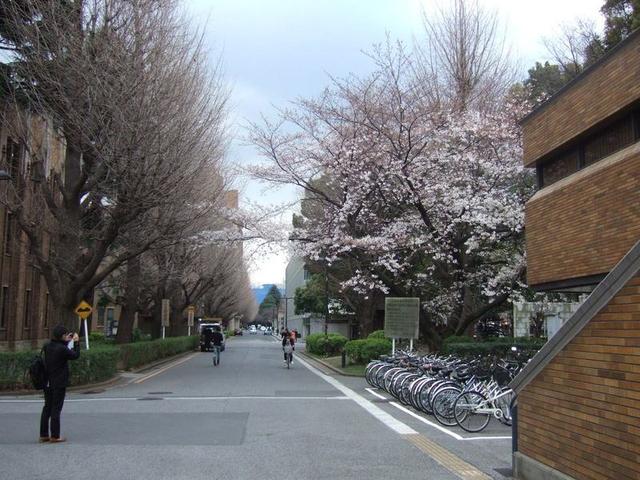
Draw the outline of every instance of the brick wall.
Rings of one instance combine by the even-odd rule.
[[[531,167],[536,160],[567,142],[626,106],[640,99],[640,31],[602,64],[595,68],[523,122],[524,164]]]
[[[545,368],[541,373],[523,389],[518,398],[518,446],[521,453],[578,480],[623,480],[640,478],[640,276],[635,276]]]
[[[563,180],[537,193],[526,205],[526,242],[528,261],[528,283],[533,286],[544,283],[599,274],[607,273],[640,238],[640,144],[636,144]]]

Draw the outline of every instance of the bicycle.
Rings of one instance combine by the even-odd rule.
[[[508,388],[501,388],[496,385],[487,392],[475,391],[462,392],[454,402],[453,407],[453,412],[456,422],[460,427],[469,432],[478,432],[484,429],[489,423],[493,416],[506,425],[511,425],[511,421],[510,402],[513,396],[513,391]]]

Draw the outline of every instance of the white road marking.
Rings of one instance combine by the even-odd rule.
[[[188,400],[193,401],[204,400],[208,401],[217,400],[293,400],[297,401],[302,400],[351,400],[346,396],[331,396],[327,397],[315,396],[226,396],[190,397],[181,397],[141,395],[137,397],[109,397],[87,398],[75,398],[65,399],[65,403],[76,402],[74,403],[89,402],[120,401],[136,401],[142,398],[156,398],[164,400],[179,400],[183,401]],[[15,399],[11,400],[0,400],[0,403],[42,403],[43,399],[36,400]]]
[[[401,405],[396,402],[389,402],[389,404],[422,422],[460,441],[481,440],[496,440],[511,439],[511,436],[492,436],[470,437],[464,437],[440,425],[430,421]],[[389,398],[382,395],[370,388],[366,388],[367,391],[380,399],[389,400]]]
[[[419,433],[402,422],[396,419],[371,402],[331,377],[324,374],[302,360],[299,355],[295,362],[299,362],[313,373],[321,378],[348,397],[384,424],[401,435],[414,434]]]
[[[138,384],[143,382],[170,369],[187,361],[193,358],[198,353],[194,353],[185,358],[179,360],[168,365],[161,369],[143,377],[136,380],[132,383]]]

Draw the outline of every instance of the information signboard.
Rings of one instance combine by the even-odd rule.
[[[419,322],[420,302],[420,298],[403,298],[387,297],[385,300],[385,320],[384,327],[385,337],[390,338],[413,339],[418,338],[419,330]]]
[[[168,299],[162,299],[161,321],[163,327],[169,327],[170,323],[170,300]]]

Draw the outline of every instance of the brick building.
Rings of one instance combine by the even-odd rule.
[[[640,479],[640,270],[640,86],[640,31],[636,31],[606,56],[524,119],[524,164],[537,170],[540,189],[526,205],[528,283],[538,290],[591,293],[585,302],[511,384],[518,397],[514,435],[514,475],[520,479]]]
[[[49,329],[55,318],[49,293],[43,276],[30,251],[28,240],[17,224],[16,219],[0,201],[0,230],[2,237],[0,244],[0,351],[35,347],[50,335]],[[38,213],[34,196],[40,182],[50,182],[52,171],[61,171],[64,154],[64,145],[48,120],[17,108],[11,104],[1,104],[0,109],[0,142],[1,148],[0,169],[10,174],[11,180],[0,180],[0,197],[5,202],[12,194],[17,194],[29,217],[38,219],[38,224],[45,228],[47,220],[44,210]],[[45,234],[43,249],[46,255],[48,249],[48,239]]]

